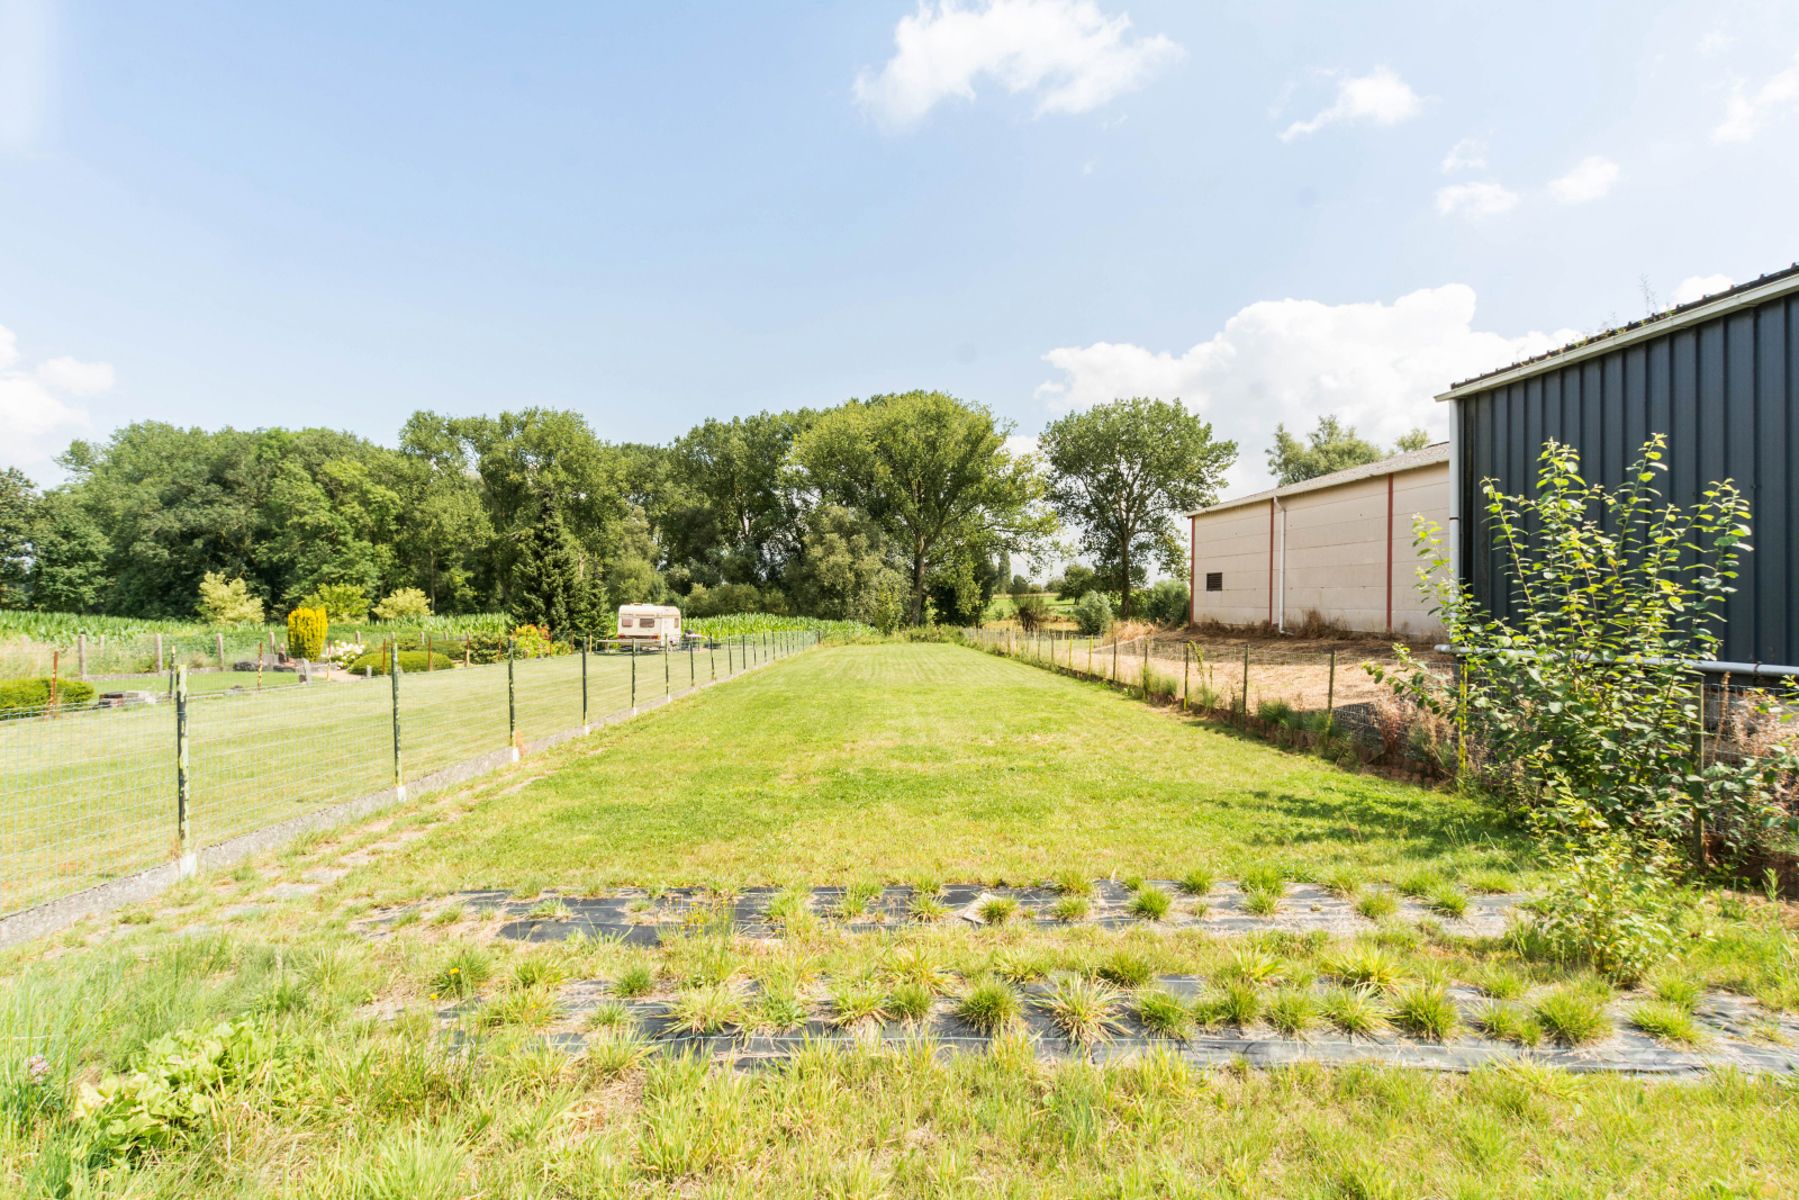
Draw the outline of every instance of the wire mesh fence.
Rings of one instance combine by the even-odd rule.
[[[441,773],[608,722],[814,645],[817,634],[794,631],[670,645],[590,642],[575,653],[388,675],[324,675],[303,686],[204,691],[193,687],[184,667],[172,670],[165,686],[98,703],[0,711],[0,916],[8,914],[222,845],[244,835],[347,802],[429,785]]]
[[[1027,632],[1003,628],[968,631],[969,640],[990,651],[1089,678],[1104,680],[1217,717],[1239,721],[1327,722],[1341,732],[1373,731],[1376,706],[1388,692],[1367,667],[1396,665],[1400,659],[1392,643],[1366,638],[1286,639],[1167,633],[1122,638],[1086,636],[1058,630]],[[1450,670],[1453,660],[1429,648],[1411,647],[1413,655],[1434,667]]]

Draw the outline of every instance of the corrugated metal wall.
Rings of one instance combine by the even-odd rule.
[[[1799,296],[1790,294],[1489,390],[1472,392],[1457,401],[1462,407],[1461,465],[1462,563],[1478,595],[1500,614],[1510,606],[1498,572],[1504,559],[1487,539],[1479,482],[1493,476],[1507,493],[1534,491],[1540,446],[1552,437],[1577,447],[1587,479],[1615,486],[1651,432],[1668,433],[1670,471],[1662,489],[1673,503],[1692,505],[1708,483],[1729,477],[1741,488],[1751,504],[1754,552],[1745,555],[1737,592],[1729,601],[1723,655],[1728,660],[1786,665],[1799,664],[1799,551],[1799,487],[1794,478],[1799,419]]]

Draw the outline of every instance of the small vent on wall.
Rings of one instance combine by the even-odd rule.
[[[1222,572],[1208,572],[1205,577],[1205,591],[1210,592],[1221,592],[1223,588],[1223,579]]]

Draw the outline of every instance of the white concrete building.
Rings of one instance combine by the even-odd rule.
[[[1420,515],[1446,526],[1449,506],[1449,443],[1441,443],[1372,463],[1221,503],[1190,514],[1191,620],[1287,628],[1312,610],[1351,630],[1426,639],[1440,636],[1442,628],[1417,591],[1419,559],[1413,545],[1414,516]]]

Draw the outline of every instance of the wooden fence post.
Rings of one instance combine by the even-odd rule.
[[[1248,699],[1249,666],[1250,660],[1250,646],[1246,639],[1243,649],[1243,659],[1241,689],[1241,711],[1243,728],[1247,729],[1249,720]]]
[[[1326,738],[1333,732],[1334,724],[1334,683],[1337,652],[1332,648],[1329,657],[1329,669],[1327,687],[1327,719],[1325,729]]]

